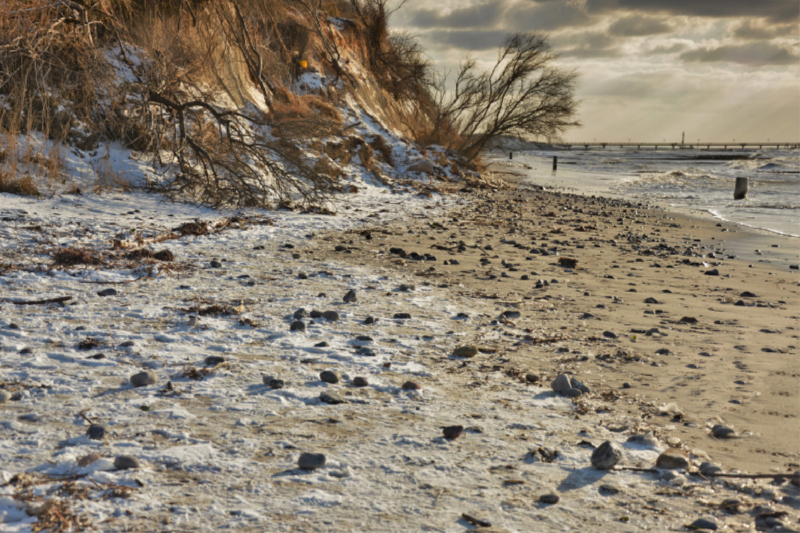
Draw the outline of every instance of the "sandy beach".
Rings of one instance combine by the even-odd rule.
[[[797,272],[725,257],[721,250],[742,234],[736,228],[607,199],[514,187],[502,190],[472,189],[426,200],[400,194],[368,198],[334,217],[276,212],[241,213],[220,219],[220,212],[176,205],[169,212],[144,197],[117,196],[87,210],[82,203],[21,201],[2,211],[11,248],[4,255],[2,317],[4,416],[2,507],[7,531],[28,531],[39,524],[35,503],[54,493],[65,522],[107,531],[421,531],[678,530],[703,528],[790,531],[798,528],[798,488],[785,477],[798,469]],[[166,249],[175,256],[169,265],[152,258],[120,260],[120,214],[130,206],[123,228],[134,222],[151,250]],[[99,266],[53,267],[48,242],[67,241],[104,259]],[[611,471],[595,468],[591,457],[606,440],[618,449],[618,463]],[[554,392],[551,384],[560,374],[579,380],[585,392],[573,398]],[[714,478],[715,473],[770,474],[778,479]],[[144,371],[154,378],[134,387],[133,376]],[[29,509],[15,504],[31,488]],[[65,297],[62,303],[18,304]]]

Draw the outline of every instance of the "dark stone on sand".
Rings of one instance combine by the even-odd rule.
[[[118,294],[118,291],[112,288],[108,288],[98,292],[97,295],[103,297],[109,296],[113,296]]]
[[[304,272],[299,272],[297,276],[299,280],[307,280],[309,275]]]
[[[103,440],[107,434],[107,428],[100,424],[91,424],[87,430],[86,435],[92,440]]]
[[[659,349],[654,352],[659,355],[669,355],[672,353],[669,349],[663,348]]]
[[[338,393],[330,391],[325,391],[320,394],[320,400],[325,403],[329,404],[334,405],[345,403],[345,401]]]
[[[324,454],[302,453],[298,460],[298,467],[303,470],[313,471],[324,467],[326,463],[326,458]]]
[[[603,337],[611,339],[615,339],[618,337],[617,336],[614,332],[610,331],[604,331],[602,335],[603,335]]]
[[[659,302],[654,298],[650,297],[646,299],[645,299],[644,303],[651,304],[659,304]]]
[[[320,379],[325,382],[333,384],[339,383],[341,376],[339,372],[333,371],[324,371],[320,373]]]
[[[294,319],[298,320],[306,317],[307,315],[306,310],[303,308],[296,310],[293,315]]]
[[[475,356],[478,352],[478,348],[474,346],[467,345],[458,347],[454,350],[453,355],[459,357],[465,357],[470,358]]]
[[[502,313],[507,319],[516,319],[520,318],[521,314],[519,311],[509,310],[507,310]]]
[[[226,360],[223,356],[222,356],[213,355],[209,356],[204,359],[204,363],[209,366],[215,366],[223,363],[227,361]]]
[[[677,322],[680,324],[697,324],[698,320],[696,318],[692,317],[683,317]]]
[[[529,383],[536,383],[540,380],[539,376],[532,374],[528,373],[525,377],[526,377],[526,381]]]
[[[558,503],[560,499],[558,495],[554,494],[547,494],[539,496],[539,500],[541,502],[550,505]]]
[[[347,292],[343,298],[344,303],[351,303],[356,302],[357,298],[355,290],[351,290]]]
[[[330,321],[337,321],[341,318],[340,317],[339,313],[335,311],[330,310],[322,313],[322,318],[323,318]]]
[[[367,378],[361,377],[355,377],[353,380],[353,385],[357,387],[365,387],[369,385]]]
[[[134,387],[139,387],[151,385],[156,384],[158,381],[157,374],[152,370],[147,370],[142,372],[135,374],[129,378],[131,383]]]
[[[612,468],[622,460],[622,452],[616,444],[610,441],[605,441],[592,453],[591,460],[592,465],[597,469],[603,470],[607,470]]]
[[[687,459],[680,451],[671,449],[660,454],[656,460],[655,468],[674,470],[680,470],[688,468],[689,464]]]
[[[222,268],[222,264],[218,261],[216,260],[212,260],[210,263],[211,268]]]
[[[304,322],[298,320],[291,323],[290,327],[290,331],[304,331],[306,330],[306,326]]]
[[[722,468],[718,465],[708,462],[704,462],[700,464],[698,469],[699,473],[705,475],[711,475],[722,472]]]
[[[716,438],[722,439],[727,438],[731,438],[735,437],[735,431],[731,428],[727,426],[721,424],[713,425],[712,431],[712,435]]]
[[[76,461],[78,466],[83,467],[87,466],[93,463],[102,458],[99,453],[93,452],[81,457]]]
[[[392,317],[395,319],[411,319],[411,315],[408,313],[397,313]]]
[[[318,310],[312,310],[309,315],[311,317],[310,318],[314,319],[323,317],[323,312],[322,312]]]
[[[582,395],[582,391],[576,388],[570,388],[562,393],[565,397],[570,398],[578,397]]]
[[[615,495],[621,492],[623,490],[619,486],[609,483],[607,484],[600,485],[598,489],[601,494],[606,495]]]
[[[368,317],[364,320],[364,324],[366,325],[370,325],[375,323],[376,319],[373,317]]]
[[[746,291],[742,293],[741,292],[740,297],[747,298],[755,298],[758,296],[752,292]]]
[[[275,389],[280,389],[284,388],[286,384],[284,380],[276,378],[265,378],[264,381],[270,388]]]
[[[400,387],[404,390],[417,390],[421,389],[421,386],[415,382],[411,381],[407,381]]]
[[[691,523],[691,529],[696,530],[717,530],[718,526],[715,522],[709,519],[700,518]]]
[[[416,289],[415,285],[407,284],[401,284],[398,289],[402,292],[406,292],[413,291]]]
[[[457,425],[458,426],[453,426],[443,427],[443,433],[444,437],[449,440],[453,440],[457,438],[462,434],[463,430],[463,426]]]
[[[119,470],[138,469],[140,466],[140,462],[136,457],[129,455],[120,455],[115,458],[114,464],[115,468]]]
[[[622,382],[621,388],[626,389],[628,389],[632,387],[630,383],[628,382],[624,382],[623,384]]]
[[[329,343],[327,341],[323,341],[314,345],[314,347],[321,348],[329,347]]]

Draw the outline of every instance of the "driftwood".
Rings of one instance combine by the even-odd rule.
[[[16,301],[8,299],[0,299],[0,302],[6,302],[11,303],[15,305],[38,305],[54,303],[62,303],[72,299],[72,296],[63,296],[65,297],[60,297],[48,299],[38,300],[20,301]]]
[[[792,479],[800,481],[800,474],[795,473],[775,474],[755,474],[733,473],[710,473],[702,474],[699,472],[689,472],[689,475],[697,476],[705,478],[724,478],[747,479]],[[662,472],[662,470],[651,468],[623,467],[617,469],[636,472],[651,473],[657,474]]]

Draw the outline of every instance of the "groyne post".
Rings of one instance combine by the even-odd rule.
[[[737,200],[745,199],[749,188],[749,179],[746,177],[737,177],[735,182],[734,199]]]
[[[558,161],[558,157],[554,155],[553,160],[553,165],[552,170],[555,171],[557,170]]]

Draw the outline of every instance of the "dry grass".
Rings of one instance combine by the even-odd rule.
[[[0,193],[6,193],[24,196],[28,196],[39,197],[41,194],[36,185],[33,179],[30,175],[17,176],[10,171],[5,169],[0,169]]]
[[[62,266],[74,266],[79,264],[88,265],[103,265],[106,263],[99,254],[91,250],[68,248],[64,248],[58,250],[51,255],[55,265]]]

